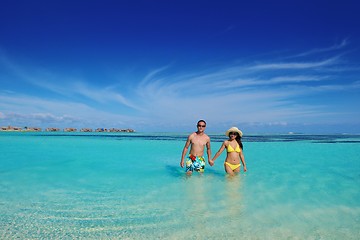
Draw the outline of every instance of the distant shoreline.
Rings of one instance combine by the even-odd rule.
[[[82,128],[78,130],[77,128],[62,128],[64,129],[50,127],[43,130],[41,129],[43,128],[35,127],[23,127],[8,126],[4,127],[0,127],[0,131],[7,132],[125,132],[129,133],[134,132],[136,131],[133,129],[128,128],[124,129],[114,128],[98,128],[94,129],[90,128]]]

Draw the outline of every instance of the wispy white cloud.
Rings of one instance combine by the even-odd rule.
[[[169,68],[169,66],[165,66],[163,67],[162,67],[158,69],[156,69],[152,71],[145,76],[140,83],[141,85],[145,84],[153,79],[153,77]]]
[[[86,81],[83,81],[79,79],[73,79],[72,77],[60,76],[47,70],[35,68],[30,71],[25,69],[9,60],[5,55],[1,55],[1,64],[5,67],[10,70],[12,74],[21,78],[25,82],[32,85],[44,90],[53,92],[65,97],[70,98],[76,96],[80,96],[85,97],[92,100],[96,102],[104,103],[109,102],[113,102],[138,110],[141,109],[133,103],[127,98],[126,98],[120,93],[115,91],[111,88],[106,87],[98,87],[89,85]]]
[[[184,98],[196,95],[204,96],[204,94],[219,95],[229,90],[238,91],[244,91],[253,88],[277,85],[292,84],[297,83],[318,82],[330,79],[330,76],[325,75],[313,74],[304,75],[296,72],[291,75],[287,75],[283,73],[279,73],[271,77],[266,77],[259,78],[269,69],[297,69],[306,68],[309,70],[321,66],[327,66],[336,63],[336,57],[319,62],[314,62],[279,64],[268,64],[249,66],[225,67],[214,72],[200,73],[194,73],[191,75],[181,75],[157,78],[155,73],[146,82],[142,82],[138,87],[138,93],[144,97],[153,98],[161,98],[161,96],[180,96]]]
[[[261,86],[262,87],[270,87],[277,84],[283,84],[281,85],[288,84],[300,83],[313,82],[317,82],[322,81],[328,79],[328,76],[304,75],[288,76],[280,76],[267,79],[240,79],[217,81],[213,83],[208,87],[210,87],[222,90],[227,89],[232,89],[236,88],[237,89],[245,88],[248,90],[250,86],[252,88]]]
[[[348,39],[344,39],[339,43],[338,43],[326,48],[319,48],[313,49],[309,51],[301,53],[296,55],[296,57],[302,57],[306,56],[320,53],[329,52],[341,49],[347,46],[349,43]]]
[[[87,82],[80,79],[74,79],[64,76],[59,76],[56,74],[46,70],[42,69],[33,69],[30,71],[23,68],[13,63],[8,59],[4,56],[2,56],[2,62],[5,67],[11,70],[12,74],[13,74],[21,78],[25,82],[44,90],[53,92],[66,97],[71,98],[77,96],[81,96],[103,104],[107,102],[115,102],[124,106],[138,110],[141,110],[141,108],[135,104],[129,99],[124,97],[121,93],[117,92],[111,88],[105,86],[100,88],[101,87],[90,86]]]
[[[282,63],[278,63],[260,64],[250,67],[250,69],[259,70],[272,70],[291,69],[306,69],[322,67],[330,66],[336,64],[339,58],[340,57],[334,57],[322,61],[312,62],[298,62]]]
[[[109,102],[116,102],[133,109],[139,110],[143,109],[142,108],[133,103],[130,99],[126,98],[120,93],[110,89],[106,87],[102,88],[97,88],[91,87],[86,84],[82,82],[78,82],[71,85],[70,86],[72,89],[72,93],[87,97],[88,98],[97,102],[105,104]]]

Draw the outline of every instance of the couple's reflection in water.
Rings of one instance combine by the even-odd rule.
[[[230,175],[226,175],[225,178],[225,189],[224,187],[225,195],[225,203],[226,201],[225,211],[231,220],[232,219],[236,218],[241,215],[243,201],[242,196],[242,183],[243,179],[241,177],[243,176],[237,175],[232,176]]]
[[[200,238],[213,234],[217,235],[219,231],[223,231],[224,236],[232,236],[240,231],[240,224],[244,221],[243,216],[244,207],[243,206],[243,182],[245,176],[241,173],[232,176],[218,170],[206,168],[204,173],[195,172],[188,176],[183,169],[173,166],[167,166],[170,175],[180,180],[177,185],[178,189],[181,193],[182,205],[183,212],[187,226],[197,229],[203,229],[202,235],[199,235]]]
[[[208,235],[215,231],[223,231],[225,236],[229,234],[232,235],[239,231],[239,222],[242,222],[242,213],[243,209],[242,196],[242,176],[240,175],[231,176],[224,173],[213,174],[213,171],[208,171],[202,174],[194,173],[190,176],[186,176],[185,185],[186,190],[185,205],[188,217],[188,223],[192,226],[196,226],[196,229],[202,229],[206,230]]]

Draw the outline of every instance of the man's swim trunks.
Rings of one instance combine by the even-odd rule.
[[[203,156],[197,156],[189,155],[186,160],[186,172],[191,171],[191,172],[195,171],[200,172],[204,172],[205,164],[205,160]]]

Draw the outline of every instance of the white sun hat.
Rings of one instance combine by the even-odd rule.
[[[236,127],[232,127],[224,133],[226,134],[224,135],[229,136],[229,133],[232,132],[237,132],[241,138],[243,135],[242,131],[240,130]]]

